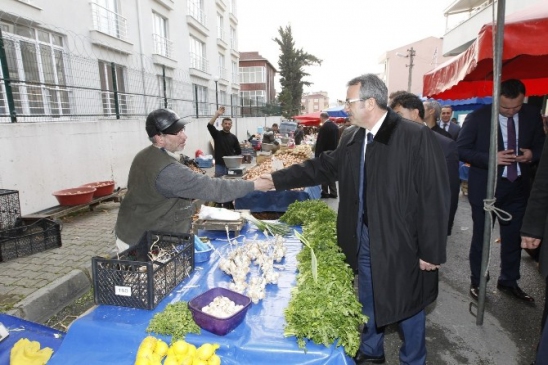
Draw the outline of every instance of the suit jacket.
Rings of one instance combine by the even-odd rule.
[[[457,141],[460,160],[470,164],[468,186],[468,197],[471,204],[476,205],[483,205],[483,200],[486,196],[488,173],[488,166],[491,124],[491,105],[487,105],[469,114],[466,118]],[[539,161],[545,137],[541,115],[538,109],[524,103],[519,113],[519,125],[518,148],[530,149],[533,154],[532,163]],[[520,163],[521,176],[527,192],[530,186],[531,172],[531,164]],[[498,151],[505,150],[501,131],[498,127]],[[497,165],[497,178],[501,179],[505,166]]]
[[[446,261],[447,220],[449,208],[449,191],[442,188],[449,185],[443,154],[431,131],[425,126],[404,119],[389,109],[387,115],[373,142],[367,146],[366,161],[367,169],[367,204],[372,276],[377,326],[382,326],[410,317],[436,299],[438,290],[438,271],[424,271],[419,269],[419,257],[427,262],[440,264]],[[316,185],[338,180],[340,201],[337,219],[337,240],[352,268],[357,269],[357,253],[359,245],[357,230],[361,226],[359,193],[362,188],[360,173],[363,169],[363,146],[365,138],[365,128],[351,127],[344,132],[338,146],[334,151],[324,152],[320,156],[272,173],[272,177],[277,190]]]
[[[322,152],[327,151],[335,150],[337,148],[339,136],[339,132],[338,128],[334,122],[328,120],[319,128],[315,149],[315,156],[318,157]]]
[[[544,147],[531,192],[528,202],[520,233],[524,236],[543,239],[541,246],[539,261],[541,274],[546,278],[548,277],[548,242],[545,241],[544,238],[548,237],[548,138],[545,142]]]
[[[449,122],[449,130],[447,131],[451,136],[452,139],[456,141],[460,132],[461,128],[460,126],[452,122]],[[439,125],[442,130],[446,130],[443,127],[444,122],[443,124],[440,120]]]

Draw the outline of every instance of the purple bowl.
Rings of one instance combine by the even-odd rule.
[[[220,336],[223,336],[230,332],[242,322],[251,304],[251,299],[246,296],[224,288],[216,287],[205,292],[192,299],[188,304],[188,306],[193,316],[195,322],[203,329]],[[218,318],[203,312],[202,308],[212,302],[217,296],[224,296],[228,298],[238,305],[243,305],[244,307],[238,312],[227,318]]]

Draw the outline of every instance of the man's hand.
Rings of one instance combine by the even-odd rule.
[[[441,265],[437,265],[426,262],[421,259],[419,259],[420,269],[422,270],[429,271],[433,271],[438,269],[442,266]]]
[[[514,150],[505,150],[497,152],[497,161],[498,165],[504,165],[506,166],[511,164],[515,162],[516,161],[516,157],[514,153]]]
[[[533,155],[531,150],[530,149],[520,148],[520,151],[524,154],[516,156],[516,161],[520,163],[529,163],[532,161]]]
[[[255,190],[264,191],[268,191],[274,189],[274,184],[272,180],[272,176],[269,174],[264,174],[257,178],[254,182]]]
[[[540,245],[541,239],[524,236],[522,236],[521,245],[522,248],[527,249],[534,249],[538,247]]]
[[[215,113],[213,117],[210,119],[209,124],[213,125],[219,116],[220,117],[225,111],[225,107],[223,106],[221,106]]]

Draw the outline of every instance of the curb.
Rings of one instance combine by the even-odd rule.
[[[42,323],[54,315],[90,290],[92,283],[88,271],[80,269],[75,269],[62,277],[55,280],[46,286],[31,294],[15,305],[13,310],[8,314],[31,321]]]

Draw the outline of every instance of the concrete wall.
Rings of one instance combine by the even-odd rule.
[[[36,123],[0,123],[0,189],[18,190],[23,215],[52,207],[58,204],[52,192],[67,188],[77,187],[85,183],[114,179],[117,186],[125,187],[130,166],[135,154],[150,143],[145,132],[143,117],[135,120],[110,120]],[[207,119],[198,119],[187,125],[188,142],[183,153],[193,158],[196,150],[200,149],[207,153],[212,153],[209,134],[206,129]],[[247,139],[247,132],[255,134],[258,126],[268,126],[281,121],[281,117],[258,117],[254,118],[234,118],[233,131],[241,141]]]

